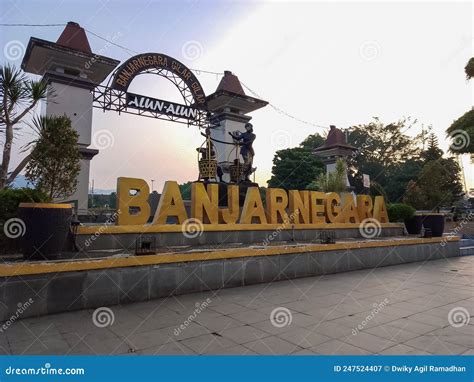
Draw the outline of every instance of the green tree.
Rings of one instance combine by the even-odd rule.
[[[429,133],[431,134],[428,137],[428,141],[427,148],[423,153],[422,151],[421,158],[425,161],[430,161],[437,160],[441,158],[443,154],[443,151],[439,148],[437,136],[433,133]]]
[[[456,161],[450,158],[440,158],[439,160],[429,161],[423,167],[422,172],[417,182],[421,190],[425,200],[424,209],[437,210],[441,207],[446,206],[450,206],[462,196],[462,186],[459,179],[460,168]]]
[[[4,188],[10,184],[24,167],[28,163],[29,154],[23,159],[13,172],[9,173],[9,169],[15,128],[23,119],[27,115],[36,107],[39,101],[46,98],[47,90],[47,84],[42,81],[33,81],[27,78],[23,72],[13,66],[6,65],[0,67],[0,132],[4,133],[4,142],[2,160],[0,167],[0,190]]]
[[[408,159],[420,156],[421,147],[421,134],[414,137],[406,135],[405,132],[409,130],[413,130],[417,122],[413,121],[409,118],[405,118],[393,123],[385,124],[376,117],[371,123],[354,126],[348,129],[348,143],[354,146],[358,149],[358,153],[354,156],[355,160],[370,161],[380,163],[386,168],[392,166],[397,163],[401,163]]]
[[[465,67],[465,71],[466,77],[469,81],[473,76],[474,78],[474,57],[468,61],[468,62]]]
[[[396,202],[398,202],[402,200],[408,185],[410,181],[418,179],[424,164],[421,159],[410,159],[391,168],[390,179],[385,179],[385,184],[384,191],[385,189],[387,199]]]
[[[116,207],[116,192],[112,192],[111,194],[89,194],[88,197],[88,207],[91,208],[104,208],[115,209]]]
[[[183,200],[191,200],[191,186],[193,182],[189,181],[187,182],[179,185],[180,190],[182,197]]]
[[[413,130],[417,123],[409,118],[404,118],[393,123],[385,124],[376,117],[371,123],[354,126],[348,129],[348,143],[357,148],[357,153],[348,159],[348,170],[350,182],[357,194],[364,191],[362,178],[362,174],[368,174],[373,182],[385,190],[390,201],[395,202],[399,201],[402,197],[409,179],[417,179],[416,167],[419,171],[422,167],[414,165],[420,157],[421,151],[422,134],[412,137],[404,133],[409,130]],[[405,176],[407,161],[409,165],[410,177]]]
[[[405,203],[409,204],[415,208],[429,210],[439,210],[439,208],[453,205],[462,196],[463,192],[462,185],[460,181],[460,168],[457,162],[451,158],[440,158],[436,160],[427,161],[423,167],[420,175],[416,182],[410,183],[404,198]]]
[[[308,150],[313,150],[320,146],[325,142],[325,138],[320,135],[320,134],[316,133],[308,136],[304,141],[300,143],[300,147],[301,147]]]
[[[75,191],[77,184],[77,176],[80,170],[80,157],[77,145],[78,134],[71,126],[71,122],[69,118],[65,116],[42,116],[34,119],[33,125],[38,135],[37,139],[30,144],[34,146],[32,151],[30,160],[26,168],[26,178],[35,184],[38,189],[46,193],[51,199],[67,197]]]
[[[297,147],[277,151],[273,159],[272,176],[268,183],[268,187],[277,188],[283,188],[287,190],[294,189],[302,190],[307,188],[310,184],[316,180],[321,172],[323,172],[325,167],[321,160],[313,154],[313,150],[321,145],[326,140],[320,134],[316,133],[310,135]]]
[[[421,189],[415,180],[410,180],[407,185],[405,193],[403,197],[403,202],[417,209],[423,209],[426,204],[425,197]]]
[[[450,146],[449,151],[454,154],[469,154],[474,153],[474,109],[472,109],[453,122],[449,128],[446,131],[448,137],[452,142]]]
[[[420,155],[421,161],[415,161],[413,164],[417,167],[422,164],[421,170],[415,181],[410,182],[404,200],[409,204],[416,208],[421,209],[436,210],[443,206],[450,206],[460,198],[463,192],[460,175],[460,168],[456,160],[452,158],[443,158],[443,151],[439,148],[437,138],[432,132],[428,137],[428,144],[426,149]]]
[[[454,154],[470,154],[474,153],[474,108],[467,112],[451,124],[445,132],[452,142],[449,151]],[[465,67],[465,72],[467,80],[470,80],[474,75],[474,57],[470,59]]]
[[[302,190],[306,188],[312,181],[318,177],[320,173],[324,171],[324,164],[311,152],[313,151],[302,147],[296,147],[277,151],[273,159],[272,176],[268,183],[268,187],[277,188],[283,188],[287,190],[295,189]]]
[[[369,194],[373,196],[377,196],[379,195],[383,196],[385,200],[389,200],[389,198],[383,186],[381,186],[378,182],[370,180],[370,187]]]

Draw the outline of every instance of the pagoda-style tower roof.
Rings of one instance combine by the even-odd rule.
[[[344,132],[337,128],[333,125],[331,125],[326,141],[320,146],[313,151],[315,155],[321,158],[324,163],[330,163],[335,162],[337,158],[343,157],[347,157],[353,154],[353,152],[357,151],[357,148],[348,144]]]
[[[326,141],[320,146],[313,151],[316,152],[322,152],[330,149],[334,149],[339,148],[343,149],[356,151],[358,149],[348,144],[344,132],[337,128],[333,125],[331,125]]]
[[[92,54],[92,50],[91,49],[84,29],[78,24],[74,22],[70,22],[69,21],[56,43],[63,46],[74,50],[81,51],[85,53]]]
[[[61,72],[63,78],[70,76],[72,81],[74,79],[80,79],[84,84],[88,83],[92,86],[100,84],[120,62],[111,58],[95,54],[92,51],[85,31],[80,25],[74,22],[68,22],[65,28],[56,42],[53,42],[31,37],[26,50],[21,66],[24,71],[43,76]]]
[[[246,114],[266,106],[269,102],[246,95],[240,82],[237,76],[230,71],[225,71],[223,76],[215,92],[207,97],[208,108],[213,112],[224,112],[222,111],[232,112],[240,114]]]
[[[223,76],[216,90],[216,93],[220,91],[228,92],[231,93],[239,95],[245,96],[245,93],[241,84],[237,76],[233,74],[233,73],[229,71],[225,71]]]

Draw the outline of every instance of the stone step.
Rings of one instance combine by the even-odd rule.
[[[460,254],[461,256],[465,256],[474,255],[474,246],[469,246],[467,247],[460,247]]]
[[[474,239],[461,239],[460,242],[460,247],[467,247],[474,246]]]

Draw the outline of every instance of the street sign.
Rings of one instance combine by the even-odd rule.
[[[363,184],[364,188],[370,188],[370,176],[367,174],[363,174]]]

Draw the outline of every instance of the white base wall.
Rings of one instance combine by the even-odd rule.
[[[49,116],[56,116],[67,115],[71,120],[71,125],[79,133],[78,144],[81,148],[88,147],[91,143],[93,98],[91,91],[85,88],[68,85],[52,80],[49,85],[53,91],[49,93],[46,101],[44,104],[44,113]],[[78,178],[78,182],[76,190],[73,194],[68,197],[58,201],[74,202],[77,207],[77,215],[86,215],[88,212],[88,199],[89,183],[90,159],[80,159],[81,169]]]
[[[237,148],[232,144],[233,140],[229,133],[236,131],[245,132],[245,126],[246,122],[235,121],[226,119],[221,122],[218,128],[211,129],[211,138],[229,143],[231,144],[225,144],[217,142],[213,142],[214,145],[217,152],[217,158],[218,164],[224,171],[223,179],[226,183],[230,181],[230,176],[227,170],[229,165],[231,165],[237,157],[242,162],[242,158],[240,155],[240,151],[238,147]]]
[[[73,194],[66,198],[55,200],[57,202],[70,202],[77,206],[77,211],[76,211],[78,215],[88,215],[88,204],[89,182],[90,160],[86,159],[80,159],[81,169],[78,176],[78,182],[76,190]]]

